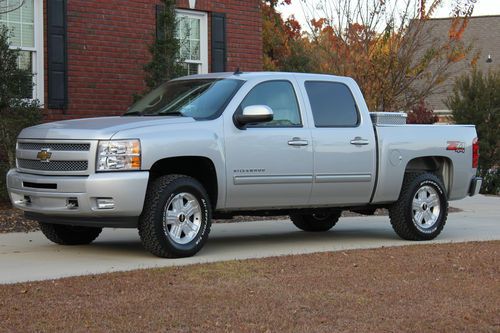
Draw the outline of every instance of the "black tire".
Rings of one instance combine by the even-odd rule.
[[[156,256],[167,258],[176,258],[193,256],[201,249],[207,240],[211,226],[211,207],[208,195],[202,185],[194,178],[183,175],[179,175],[174,174],[159,177],[149,184],[144,207],[139,223],[139,234],[144,248]],[[196,220],[199,225],[197,232],[193,232],[194,238],[190,241],[184,244],[176,241],[169,228],[164,222],[164,214],[168,213],[169,208],[176,197],[185,193],[188,194],[196,199],[199,209],[199,215]],[[184,217],[182,221],[178,216],[180,222],[187,222],[188,218]],[[183,230],[184,237],[187,237]]]
[[[327,231],[334,227],[338,221],[341,215],[341,211],[334,210],[330,212],[318,214],[291,214],[290,218],[295,226],[300,229],[304,231],[313,232],[322,232]]]
[[[64,245],[84,245],[92,243],[99,235],[103,229],[99,227],[71,226],[69,225],[63,225],[39,222],[39,225],[42,232],[49,240],[57,244]]]
[[[448,202],[445,188],[442,182],[436,175],[429,173],[407,173],[404,179],[401,192],[398,201],[393,204],[389,209],[390,221],[395,232],[403,239],[419,241],[433,239],[439,235],[444,227],[447,219],[448,209]],[[438,198],[440,202],[428,206],[425,202],[419,203],[418,193],[423,192],[424,200],[431,201],[431,195]],[[418,210],[425,212],[421,216],[416,215],[418,211],[413,207],[414,199],[416,206],[422,207]],[[431,216],[430,223],[426,220],[426,214],[427,210]],[[420,216],[421,223],[418,221]],[[431,221],[435,218],[435,222]]]

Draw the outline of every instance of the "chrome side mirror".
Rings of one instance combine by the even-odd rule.
[[[247,124],[252,123],[257,123],[268,122],[273,120],[273,112],[271,108],[265,105],[252,105],[244,108],[242,114],[234,114],[234,121],[237,127],[242,127]]]

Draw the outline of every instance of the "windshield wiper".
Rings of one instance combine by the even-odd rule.
[[[164,113],[161,112],[156,114],[146,115],[149,116],[179,116],[183,117],[185,116],[182,112],[176,111],[172,112],[168,112]]]
[[[131,116],[136,115],[143,116],[142,112],[144,111],[130,111],[132,112],[128,112],[122,115],[125,116]]]

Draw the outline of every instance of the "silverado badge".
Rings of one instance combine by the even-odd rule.
[[[50,149],[42,149],[39,153],[38,151],[37,158],[42,162],[50,162],[50,158],[52,154],[49,150]]]

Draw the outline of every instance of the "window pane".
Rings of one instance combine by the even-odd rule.
[[[28,51],[20,51],[18,58],[18,67],[21,69],[26,70],[26,79],[22,80],[21,85],[19,88],[23,97],[28,98],[33,98],[33,85],[32,68],[33,64],[32,61],[34,52]]]
[[[201,20],[198,18],[193,18],[188,16],[178,15],[177,18],[177,38],[179,39],[180,49],[180,58],[183,60],[192,60],[197,61],[201,60],[200,47],[200,36],[201,32],[200,28]]]
[[[191,41],[190,44],[190,60],[200,60],[200,41]]]
[[[330,82],[311,81],[305,83],[305,85],[312,111],[315,124],[316,127],[351,127],[358,125],[358,114],[356,105],[353,97],[349,89],[346,85],[340,83]]]
[[[258,126],[300,126],[301,124],[299,110],[295,93],[292,84],[287,81],[271,81],[262,83],[256,86],[250,91],[241,104],[241,110],[248,106],[255,105],[265,105],[271,108],[274,114],[273,121],[260,124]]]
[[[194,18],[190,19],[191,23],[190,28],[190,39],[200,39],[200,19],[192,19]]]
[[[196,63],[183,63],[182,66],[184,67],[185,71],[184,75],[190,75],[199,74],[200,72],[200,64]]]
[[[5,13],[0,16],[0,24],[6,25],[11,31],[12,35],[10,39],[12,46],[19,47],[34,47],[34,4],[33,0],[25,0],[22,6],[11,12]],[[8,8],[14,8],[19,5],[19,1],[10,0],[6,3]]]

